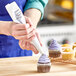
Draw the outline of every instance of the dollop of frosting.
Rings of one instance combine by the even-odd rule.
[[[52,39],[51,42],[51,43],[49,47],[50,50],[56,50],[60,51],[61,50],[61,46],[58,44],[56,40]]]
[[[39,63],[43,64],[50,63],[50,60],[47,55],[42,54],[39,59],[38,63]]]

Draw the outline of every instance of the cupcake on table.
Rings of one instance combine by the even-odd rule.
[[[42,54],[38,61],[37,67],[37,71],[41,73],[45,73],[50,71],[51,65],[50,58],[49,60],[48,56],[43,54],[43,56]]]
[[[62,46],[62,50],[65,50],[65,48],[72,48],[72,46],[68,44],[63,44]]]
[[[60,44],[58,44],[56,40],[52,39],[51,42],[51,43],[49,47],[49,57],[56,58],[61,56],[61,52],[62,50]]]
[[[76,47],[76,42],[75,42],[72,47],[72,49],[75,49]]]
[[[72,46],[72,48],[75,52],[75,58],[76,56],[76,41]]]
[[[62,55],[62,59],[65,60],[71,60],[75,58],[75,51],[73,49],[69,48],[65,48],[65,50],[63,50]]]

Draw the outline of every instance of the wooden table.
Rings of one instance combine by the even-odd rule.
[[[48,73],[38,73],[37,70],[37,65],[38,57],[21,57],[17,58],[8,58],[0,59],[0,76],[76,76],[76,65],[63,63],[57,62],[52,62],[52,66],[50,72]]]

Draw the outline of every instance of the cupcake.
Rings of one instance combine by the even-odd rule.
[[[61,49],[62,51],[61,47],[57,42],[57,41],[52,39],[51,43],[49,47],[49,57],[51,57],[55,58],[60,57],[61,53]]]
[[[75,42],[72,47],[72,49],[75,49],[76,47],[76,42]]]
[[[47,58],[49,57],[45,55],[41,55],[41,57],[39,59],[37,66],[37,71],[43,73],[49,72],[50,71],[51,63],[49,58]]]
[[[62,46],[62,50],[65,50],[65,48],[71,48],[71,45],[67,44],[63,44]]]
[[[65,48],[65,50],[63,50],[62,55],[62,59],[65,60],[69,60],[74,59],[75,55],[75,54],[74,50],[73,50],[69,48]]]
[[[76,42],[75,42],[72,47],[72,48],[75,52],[75,58],[76,56]]]

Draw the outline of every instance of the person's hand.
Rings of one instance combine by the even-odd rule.
[[[19,40],[19,44],[22,49],[32,50],[36,54],[38,53],[38,50],[35,48],[35,46],[34,46],[31,43],[32,40],[34,39],[35,35],[38,39],[40,43],[40,44],[42,46],[41,41],[40,41],[40,38],[36,30],[36,27],[33,27],[33,25],[30,19],[26,17],[26,21],[27,23],[30,27],[26,31],[28,31],[28,33],[26,34],[26,38],[25,39]],[[32,31],[30,31],[32,29]],[[29,35],[30,35],[30,36]],[[27,39],[26,39],[27,38]]]
[[[30,37],[30,40],[35,37],[35,30],[33,26],[30,26],[30,23],[29,25],[28,22],[29,20],[30,19],[26,18],[26,22],[28,23],[25,24],[20,24],[12,22],[9,27],[9,32],[11,36],[12,34],[12,36],[16,38],[14,39],[22,40],[26,40],[24,39],[28,40]],[[25,26],[28,26],[28,24],[29,26],[27,29]]]
[[[20,39],[19,44],[22,49],[32,50],[35,54],[38,54],[39,53],[37,49],[36,50],[35,46],[30,43],[32,40],[31,41],[27,40],[29,41],[25,40],[21,40]],[[41,46],[42,46],[39,35],[36,31],[35,34],[36,32],[36,37],[37,37],[39,41]]]
[[[28,17],[25,17],[26,23],[27,24],[20,24],[12,23],[14,24],[10,27],[12,27],[10,31],[11,35],[17,39],[19,40],[19,44],[22,49],[32,50],[36,55],[38,52],[36,48],[30,43],[35,37],[36,35],[40,42],[39,36],[36,30],[36,29],[35,25],[34,27],[31,21]],[[28,28],[24,27],[26,26],[30,26]],[[41,42],[40,43],[41,45]]]

